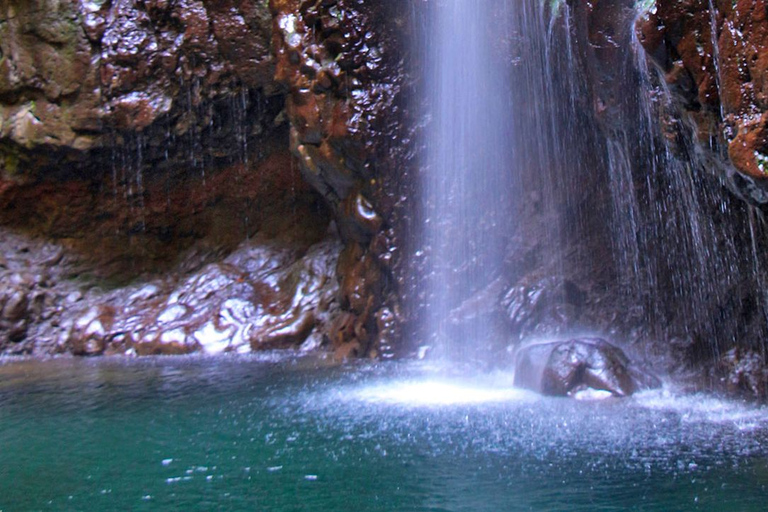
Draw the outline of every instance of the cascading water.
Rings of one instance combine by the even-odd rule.
[[[601,217],[603,212],[582,212],[571,190],[588,187],[595,180],[594,147],[598,146],[596,130],[581,113],[586,93],[572,46],[569,5],[535,0],[496,2],[484,0],[447,0],[434,3],[425,59],[429,64],[426,83],[432,113],[423,186],[426,219],[423,236],[431,266],[427,294],[426,332],[437,339],[437,352],[448,358],[481,358],[509,341],[508,327],[499,328],[498,318],[488,314],[488,304],[495,303],[515,281],[532,270],[530,263],[517,261],[535,258],[546,274],[560,276],[566,273],[565,242],[588,229],[581,222],[590,215]],[[560,326],[541,326],[558,332]]]
[[[764,330],[763,322],[753,320],[749,317],[764,317],[766,313],[759,288],[762,280],[758,257],[748,258],[745,251],[739,251],[736,239],[749,239],[754,227],[746,205],[727,192],[723,178],[726,174],[711,157],[705,157],[703,149],[694,140],[690,126],[677,125],[680,135],[673,143],[662,124],[670,119],[683,119],[684,115],[676,109],[673,97],[664,80],[650,66],[634,30],[629,30],[633,59],[625,64],[631,79],[624,79],[623,89],[632,92],[622,107],[620,128],[607,136],[610,142],[623,141],[617,146],[621,155],[635,155],[627,168],[611,164],[607,167],[611,177],[624,172],[635,183],[645,182],[638,194],[626,194],[612,186],[612,194],[615,211],[614,233],[618,239],[631,239],[637,252],[631,256],[641,265],[628,270],[637,281],[639,295],[645,297],[643,321],[656,336],[687,338],[689,344],[716,357],[736,344],[749,344],[749,329]],[[716,28],[717,10],[709,1],[712,24],[712,59],[716,81],[720,82]],[[644,17],[648,4],[639,5],[638,16]],[[625,211],[635,212],[630,225]],[[637,19],[632,19],[631,28],[637,24]]]
[[[660,118],[670,114],[677,119],[670,93],[654,75],[634,33],[635,16],[628,11],[613,15],[625,23],[604,45],[590,43],[589,9],[563,2],[519,1],[441,0],[433,5],[425,61],[430,63],[426,78],[431,115],[423,188],[425,207],[424,247],[430,262],[424,328],[443,357],[467,360],[515,341],[596,331],[618,341],[637,341],[644,352],[650,339],[683,339],[690,350],[709,351],[714,358],[747,336],[745,315],[766,316],[758,285],[762,281],[759,258],[736,248],[734,232],[748,240],[757,223],[749,223],[745,205],[729,195],[696,144],[687,139],[669,143]],[[585,308],[567,294],[574,288],[586,289],[592,303]],[[501,330],[489,310],[488,303],[500,304],[506,325]],[[519,308],[540,309],[526,317]],[[648,2],[639,2],[638,13],[648,8]]]
[[[498,276],[503,259],[507,220],[507,203],[512,196],[510,188],[509,114],[509,100],[504,47],[505,24],[504,3],[484,0],[449,0],[437,6],[428,48],[432,49],[427,81],[433,109],[428,152],[427,170],[423,184],[428,218],[423,235],[432,260],[432,273],[428,280],[429,303],[426,318],[427,332],[438,337],[441,356],[450,358],[453,354],[447,339],[457,334],[450,328],[461,314],[459,305]],[[482,322],[470,322],[470,327],[461,334],[472,339],[462,341],[461,346],[486,340],[491,334]]]

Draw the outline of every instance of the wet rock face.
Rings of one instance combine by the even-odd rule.
[[[35,335],[39,326],[52,318],[55,296],[52,292],[53,276],[63,257],[61,249],[53,244],[32,240],[8,233],[1,233],[0,238],[0,353],[28,353],[24,342]],[[68,292],[62,290],[62,296]]]
[[[0,224],[16,231],[49,239],[89,260],[98,275],[126,281],[143,272],[171,268],[181,253],[200,242],[225,254],[246,237],[262,230],[280,231],[313,224],[323,232],[328,215],[315,194],[302,180],[286,146],[288,135],[283,96],[273,79],[274,63],[270,52],[271,18],[266,2],[217,0],[147,1],[128,0],[63,2],[44,0],[26,1],[0,0]],[[296,212],[317,211],[298,223]],[[283,223],[266,220],[283,217]]]
[[[667,82],[680,99],[687,113],[696,124],[699,138],[705,145],[723,148],[730,162],[740,174],[735,185],[744,196],[753,203],[762,204],[768,202],[765,185],[768,168],[768,80],[768,19],[765,1],[736,1],[712,0],[710,9],[710,0],[658,0],[651,12],[639,20],[638,29],[640,40],[656,64],[664,71]]]
[[[225,0],[139,1],[133,0],[60,2],[45,0],[26,1],[6,0],[0,2],[0,224],[35,235],[50,238],[101,262],[108,273],[143,271],[172,263],[178,253],[204,237],[231,250],[238,241],[262,228],[263,219],[293,202],[318,202],[300,178],[285,145],[288,127],[281,116],[285,101],[273,79],[274,67],[270,51],[271,17],[264,1],[236,2]]]
[[[298,236],[314,237],[316,231],[323,232],[329,216],[320,199],[302,180],[295,163],[284,145],[286,132],[279,128],[268,138],[262,139],[241,159],[211,167],[191,167],[160,163],[151,174],[137,169],[136,154],[142,151],[118,153],[117,159],[133,163],[87,179],[51,179],[12,185],[0,191],[0,223],[17,231],[46,238],[78,253],[99,276],[125,281],[146,271],[155,272],[172,268],[181,253],[199,244],[225,252],[234,248],[245,237],[264,230],[273,234],[294,230]]]
[[[574,282],[560,278],[550,277],[528,282],[522,280],[507,291],[502,300],[502,305],[513,331],[518,339],[530,339],[538,336],[557,333],[561,330],[573,329],[577,325],[584,311],[586,300],[586,293]]]
[[[0,292],[0,336],[0,346],[18,342],[26,338],[30,324],[39,320],[46,300],[46,295],[42,289],[44,285],[42,277],[14,272],[4,271],[2,277],[6,284]]]
[[[108,0],[102,1],[0,0],[0,254],[6,254],[7,268],[0,265],[0,353],[147,354],[242,351],[317,345],[326,339],[338,283],[333,277],[340,247],[328,230],[329,212],[319,196],[302,179],[287,146],[289,136],[284,92],[274,80],[275,63],[271,52],[272,18],[266,0]],[[59,256],[40,262],[35,255],[49,249]],[[367,203],[361,201],[358,210],[368,216]]]
[[[37,256],[6,249],[0,286],[0,354],[38,354],[69,353],[80,356],[124,354],[133,355],[174,355],[198,352],[210,354],[292,348],[315,349],[326,340],[332,313],[337,307],[338,283],[334,276],[340,245],[332,235],[328,240],[312,245],[296,240],[258,238],[246,241],[223,259],[191,270],[183,269],[196,258],[191,253],[168,275],[139,279],[127,285],[105,290],[104,282],[71,277],[78,269],[77,262],[65,259],[65,252],[51,244],[32,242],[29,247]],[[6,248],[13,242],[25,244],[23,237],[0,231],[0,246]]]
[[[224,96],[243,87],[252,90],[264,89],[267,96],[273,93],[273,68],[269,50],[270,16],[263,2],[237,2],[225,0],[139,1],[131,0],[62,2],[51,0],[3,0],[0,5],[0,141],[17,149],[6,154],[0,169],[12,174],[27,172],[25,161],[32,157],[22,150],[43,146],[58,150],[58,157],[106,145],[112,130],[144,130],[164,116],[173,116],[176,132],[184,132],[192,120],[183,118],[193,106],[211,98]]]
[[[358,0],[270,0],[274,19],[273,45],[276,57],[276,78],[288,88],[287,110],[291,123],[291,149],[299,160],[304,177],[326,200],[333,210],[345,244],[338,269],[340,279],[343,313],[337,318],[331,336],[338,355],[392,355],[400,327],[405,320],[403,309],[406,272],[400,265],[400,240],[406,239],[409,207],[416,195],[402,193],[413,186],[413,132],[418,124],[405,110],[412,78],[406,72],[406,46],[410,37],[409,2],[365,2]]]
[[[63,320],[72,324],[58,341],[58,349],[78,355],[129,353],[142,356],[151,355],[186,354],[196,352],[215,354],[226,352],[244,353],[270,349],[298,348],[312,335],[308,348],[316,348],[321,342],[330,308],[334,303],[338,285],[332,275],[339,249],[338,244],[332,241],[312,247],[303,255],[287,248],[248,242],[222,261],[202,268],[176,283],[157,281],[103,295],[97,301],[85,299],[84,304],[99,302],[103,305],[91,306]]]
[[[515,368],[515,385],[536,391],[546,395],[561,396],[628,396],[640,390],[657,387],[661,384],[657,379],[634,368],[622,350],[599,338],[586,338],[559,342],[531,344],[518,349]]]

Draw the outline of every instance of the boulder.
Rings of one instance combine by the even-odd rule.
[[[635,392],[660,386],[660,380],[631,366],[631,362],[621,349],[600,338],[583,338],[573,340],[531,344],[518,349],[515,366],[515,385],[547,395],[554,396],[615,396],[622,397],[631,395]],[[603,392],[596,394],[592,391]]]

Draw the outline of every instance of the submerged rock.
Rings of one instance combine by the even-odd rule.
[[[532,344],[521,348],[517,353],[515,369],[515,385],[553,396],[600,396],[609,394],[613,396],[628,396],[640,390],[657,387],[661,384],[658,379],[632,367],[631,362],[622,350],[599,338],[583,338],[574,340]]]

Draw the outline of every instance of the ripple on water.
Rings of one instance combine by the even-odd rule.
[[[334,367],[304,359],[231,357],[119,361],[55,361],[0,367],[0,468],[0,509],[27,510],[51,508],[93,511],[150,507],[161,510],[207,510],[225,507],[234,510],[509,510],[509,503],[520,504],[517,509],[620,510],[644,505],[643,510],[761,510],[767,496],[766,408],[704,395],[681,395],[669,390],[647,392],[630,399],[587,402],[541,396],[512,387],[512,375],[502,372],[480,376],[459,370],[434,368],[415,363],[362,364]]]
[[[757,430],[768,427],[768,407],[752,404],[748,402],[721,398],[703,393],[689,394],[676,393],[668,389],[645,391],[634,396],[634,403],[641,408],[657,411],[669,411],[679,415],[682,422],[687,423],[710,423],[716,425],[730,425],[744,431]]]

